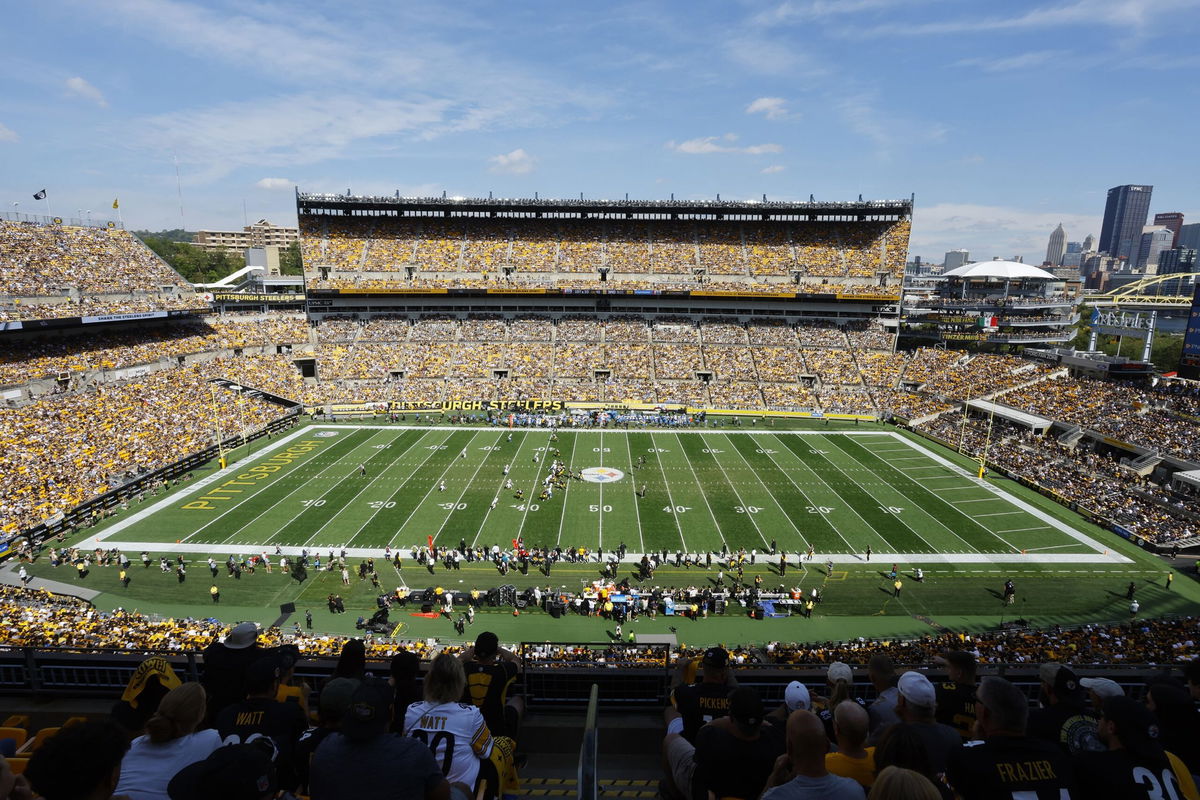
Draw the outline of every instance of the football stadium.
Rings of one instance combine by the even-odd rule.
[[[4,635],[0,645],[10,769],[44,776],[46,755],[117,721],[136,733],[181,685],[204,684],[211,720],[267,690],[301,705],[297,734],[272,734],[279,757],[270,788],[332,798],[296,738],[311,722],[328,735],[344,710],[347,741],[389,729],[365,674],[388,675],[411,710],[477,689],[485,726],[453,792],[495,796],[660,797],[757,797],[765,779],[725,782],[700,724],[727,715],[755,742],[771,713],[778,733],[821,719],[815,736],[853,761],[869,737],[877,759],[940,780],[944,796],[980,797],[944,743],[906,762],[897,728],[945,723],[954,735],[1032,711],[1056,760],[1097,747],[1097,726],[1138,716],[1107,697],[1153,697],[1183,774],[1200,771],[1193,692],[1200,691],[1196,638],[1200,536],[1200,395],[1185,381],[1111,379],[1041,349],[1077,318],[1078,286],[1042,270],[998,266],[961,280],[952,296],[923,295],[916,336],[904,308],[913,200],[828,202],[614,201],[329,195],[296,192],[303,274],[300,290],[195,287],[117,222],[6,214],[0,221],[0,356]],[[354,700],[335,715],[330,678],[355,679]],[[930,318],[955,331],[932,347]],[[1164,767],[1170,797],[1190,796]],[[1105,705],[1094,715],[1084,685]]]

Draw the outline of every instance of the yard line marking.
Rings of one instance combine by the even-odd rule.
[[[777,500],[771,491],[767,488],[767,493],[771,500],[779,510],[781,515],[793,529],[800,538],[804,538],[797,525],[791,520],[790,516]],[[739,502],[744,507],[747,505],[740,495],[733,481],[729,480],[728,475],[723,466],[714,454],[712,456],[713,460],[721,467],[722,472],[735,494]],[[753,475],[758,479],[757,471],[749,465],[748,461],[738,448],[733,443],[730,438],[730,447],[736,452]],[[769,549],[768,541],[751,514],[746,514],[746,516],[751,517],[751,522],[759,532],[764,544],[764,550]],[[725,438],[729,440],[729,435],[725,433]],[[760,485],[763,483],[759,480]]]
[[[455,463],[455,458],[452,457],[438,479],[432,482],[429,489],[418,503],[414,505],[413,509],[403,523],[397,527],[397,532],[404,529],[422,506],[429,498],[432,493],[443,480],[451,468]],[[464,446],[464,450],[470,448],[477,439],[482,430],[488,430],[483,428],[472,435],[472,436]]]
[[[560,516],[560,523],[556,541],[556,546],[561,545],[561,540],[567,507],[567,501],[571,484],[571,480],[568,480],[566,489],[564,489],[562,500],[562,512]],[[568,465],[573,467],[575,464],[575,454],[579,441],[582,436],[582,432],[577,432],[574,437],[570,459]],[[547,437],[547,446],[543,453],[549,453],[549,442]],[[525,522],[525,517],[522,518],[522,532]],[[534,488],[536,488],[537,482],[537,476],[535,476]],[[526,505],[526,516],[527,518],[529,505]],[[531,489],[531,501],[532,499],[532,493],[535,489]]]
[[[283,497],[280,502],[266,507],[246,524],[231,533],[219,545],[225,545],[240,533],[252,525],[261,517],[279,506],[282,502],[315,483],[327,471],[342,462],[339,460],[318,472],[316,476],[301,483],[293,490]],[[273,534],[267,537],[268,541],[301,516],[308,507],[302,505],[300,510],[282,525],[278,526]],[[350,452],[356,452],[366,446],[378,436],[378,432],[372,434],[361,444],[354,447]],[[335,483],[326,490],[313,499],[322,499],[340,483]],[[193,536],[216,521],[216,519],[184,538],[185,542]]]
[[[635,516],[637,520],[640,547],[645,553],[645,546],[641,520],[640,519],[640,509],[638,501],[635,471],[633,468],[633,458],[629,435],[624,437],[627,448],[627,453],[629,457],[629,468],[628,473],[630,477],[630,484],[633,495],[633,506],[635,510]]]
[[[482,532],[483,528],[486,524],[492,509],[489,507],[485,512],[484,516],[481,520],[470,545],[473,548]],[[522,434],[522,437],[518,444],[518,447],[508,463],[509,465],[519,463],[521,449],[530,437],[528,434]],[[505,492],[504,485],[509,476],[502,474],[498,487],[494,496],[497,501],[501,494]],[[511,437],[511,429],[507,435]]]
[[[428,431],[419,437],[414,444],[402,451],[386,466],[379,470],[379,474],[368,482],[343,508],[338,510],[326,523],[319,528],[304,542],[305,548],[326,528],[366,491],[373,485],[387,474],[388,470],[397,464],[414,449],[416,445],[428,436]],[[365,522],[354,535],[344,540],[343,544],[348,544],[366,526]],[[376,516],[383,509],[378,509],[368,517],[368,522]],[[403,432],[390,442],[389,446],[404,436]],[[425,461],[432,456],[435,451],[430,451]]]
[[[679,444],[681,455],[687,463],[692,474],[696,486],[704,500],[716,529],[720,534],[723,542],[728,547],[728,543],[724,536],[724,532],[712,509],[703,485],[700,481],[697,474],[693,463],[683,447],[682,440],[679,440]],[[679,516],[673,504],[673,509],[672,514],[677,517]],[[688,552],[685,541],[684,546],[684,551]],[[764,547],[767,541],[764,538]],[[763,534],[759,531],[761,539]],[[758,530],[757,525],[754,526]]]
[[[488,460],[494,451],[489,450],[487,455],[480,458],[476,468],[471,477],[466,483],[463,490],[449,511],[445,519],[434,536],[435,543],[442,532],[455,512],[457,506],[461,504],[468,491],[472,489],[476,478],[484,465]],[[490,446],[494,448],[499,444],[505,433],[501,432]],[[475,437],[471,440],[473,443]]]
[[[668,495],[668,501],[672,509],[672,516],[675,520],[682,547],[686,547],[686,542],[682,532],[682,528],[679,518],[680,515],[673,510],[676,508],[670,488],[670,482],[667,478],[660,454],[656,452],[655,459],[658,464],[663,475],[664,485]],[[716,525],[716,529],[721,537],[724,544],[729,546],[719,525]],[[655,443],[653,431],[650,434],[651,444],[658,451],[657,443]],[[686,452],[684,456],[686,460]]]

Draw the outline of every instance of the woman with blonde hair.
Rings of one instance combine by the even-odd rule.
[[[480,760],[491,757],[493,743],[489,730],[478,707],[460,702],[466,687],[466,674],[461,661],[453,655],[442,653],[434,659],[424,681],[424,700],[412,703],[405,715],[404,734],[421,740],[427,745],[442,768],[443,774],[450,783],[460,782],[474,789],[480,769]]]
[[[942,795],[931,781],[923,775],[915,771],[895,766],[890,766],[879,772],[867,800],[941,800]]]
[[[191,682],[175,687],[164,696],[156,711],[145,723],[146,734],[135,739],[121,764],[121,774],[115,794],[128,796],[132,800],[169,800],[167,784],[184,767],[204,759],[221,745],[220,735],[213,729],[196,732],[196,728],[205,717],[207,694],[199,683]]]

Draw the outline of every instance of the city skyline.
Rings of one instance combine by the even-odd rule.
[[[372,194],[554,197],[724,199],[916,199],[910,253],[931,260],[950,249],[1041,263],[1048,233],[1060,222],[1075,239],[1100,231],[1106,188],[1137,181],[1156,186],[1152,210],[1200,218],[1200,204],[1181,161],[1194,160],[1191,45],[1200,29],[1200,0],[1021,0],[999,7],[974,0],[781,0],[777,2],[616,4],[602,16],[573,5],[532,2],[498,12],[481,4],[401,5],[372,0],[335,7],[310,2],[241,4],[228,0],[113,0],[100,6],[69,0],[49,0],[9,14],[0,64],[12,76],[0,114],[0,199],[6,211],[45,213],[31,195],[45,188],[55,215],[117,216],[113,200],[130,228],[236,229],[259,218],[295,225],[294,190]],[[1099,136],[1092,112],[1103,103],[1111,112]],[[1052,134],[1033,134],[1030,125],[1053,114]],[[1147,139],[1145,119],[1171,119]],[[1180,92],[1146,93],[1147,85],[1177,85]],[[1052,97],[1041,94],[1050,75],[1057,87]]]

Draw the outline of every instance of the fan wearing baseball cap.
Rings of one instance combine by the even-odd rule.
[[[1152,711],[1142,704],[1124,696],[1108,696],[1102,703],[1102,713],[1098,727],[1099,737],[1108,750],[1104,752],[1085,752],[1075,756],[1076,773],[1084,797],[1100,797],[1113,800],[1150,800],[1154,798],[1198,798],[1197,787],[1186,766],[1162,747],[1158,721]]]
[[[730,707],[729,695],[735,684],[730,674],[728,652],[720,647],[711,647],[703,653],[700,668],[700,680],[691,684],[675,683],[670,694],[670,706],[664,710],[664,720],[667,726],[663,746],[663,755],[668,778],[666,782],[668,792],[678,796],[691,797],[693,778],[696,769],[695,744],[697,734],[704,723],[728,715]],[[673,681],[681,681],[691,659],[682,656],[674,673]]]
[[[1097,734],[1097,720],[1088,706],[1085,691],[1074,672],[1066,665],[1050,662],[1039,666],[1041,707],[1031,712],[1029,720],[1029,736],[1056,743],[1070,754],[1091,751],[1102,751],[1104,747]]]
[[[949,755],[946,776],[949,784],[963,800],[1011,800],[1015,797],[1043,798],[1084,798],[1077,791],[1071,760],[1058,745],[1026,736],[1029,709],[1026,695],[1010,682],[1000,677],[985,677],[979,686],[975,708],[978,715],[977,729],[983,740],[970,742]]]
[[[896,711],[899,718],[924,745],[931,771],[935,776],[945,772],[948,754],[962,746],[962,740],[958,732],[948,725],[936,721],[936,689],[924,674],[909,670],[901,675],[897,685],[898,691]]]
[[[214,725],[224,742],[247,742],[259,735],[269,737],[274,743],[279,752],[277,763],[279,786],[290,791],[297,787],[300,779],[294,765],[294,755],[296,744],[307,727],[307,717],[297,703],[276,701],[281,672],[279,657],[271,654],[252,662],[246,670],[245,681],[246,698],[242,701],[227,707],[219,713]]]
[[[764,724],[764,707],[758,692],[750,687],[734,689],[729,695],[729,714],[702,726],[697,735],[694,758],[696,765],[693,788],[696,793],[705,791],[719,797],[755,798],[760,795],[777,759],[785,750],[784,736],[770,736],[772,727]]]

